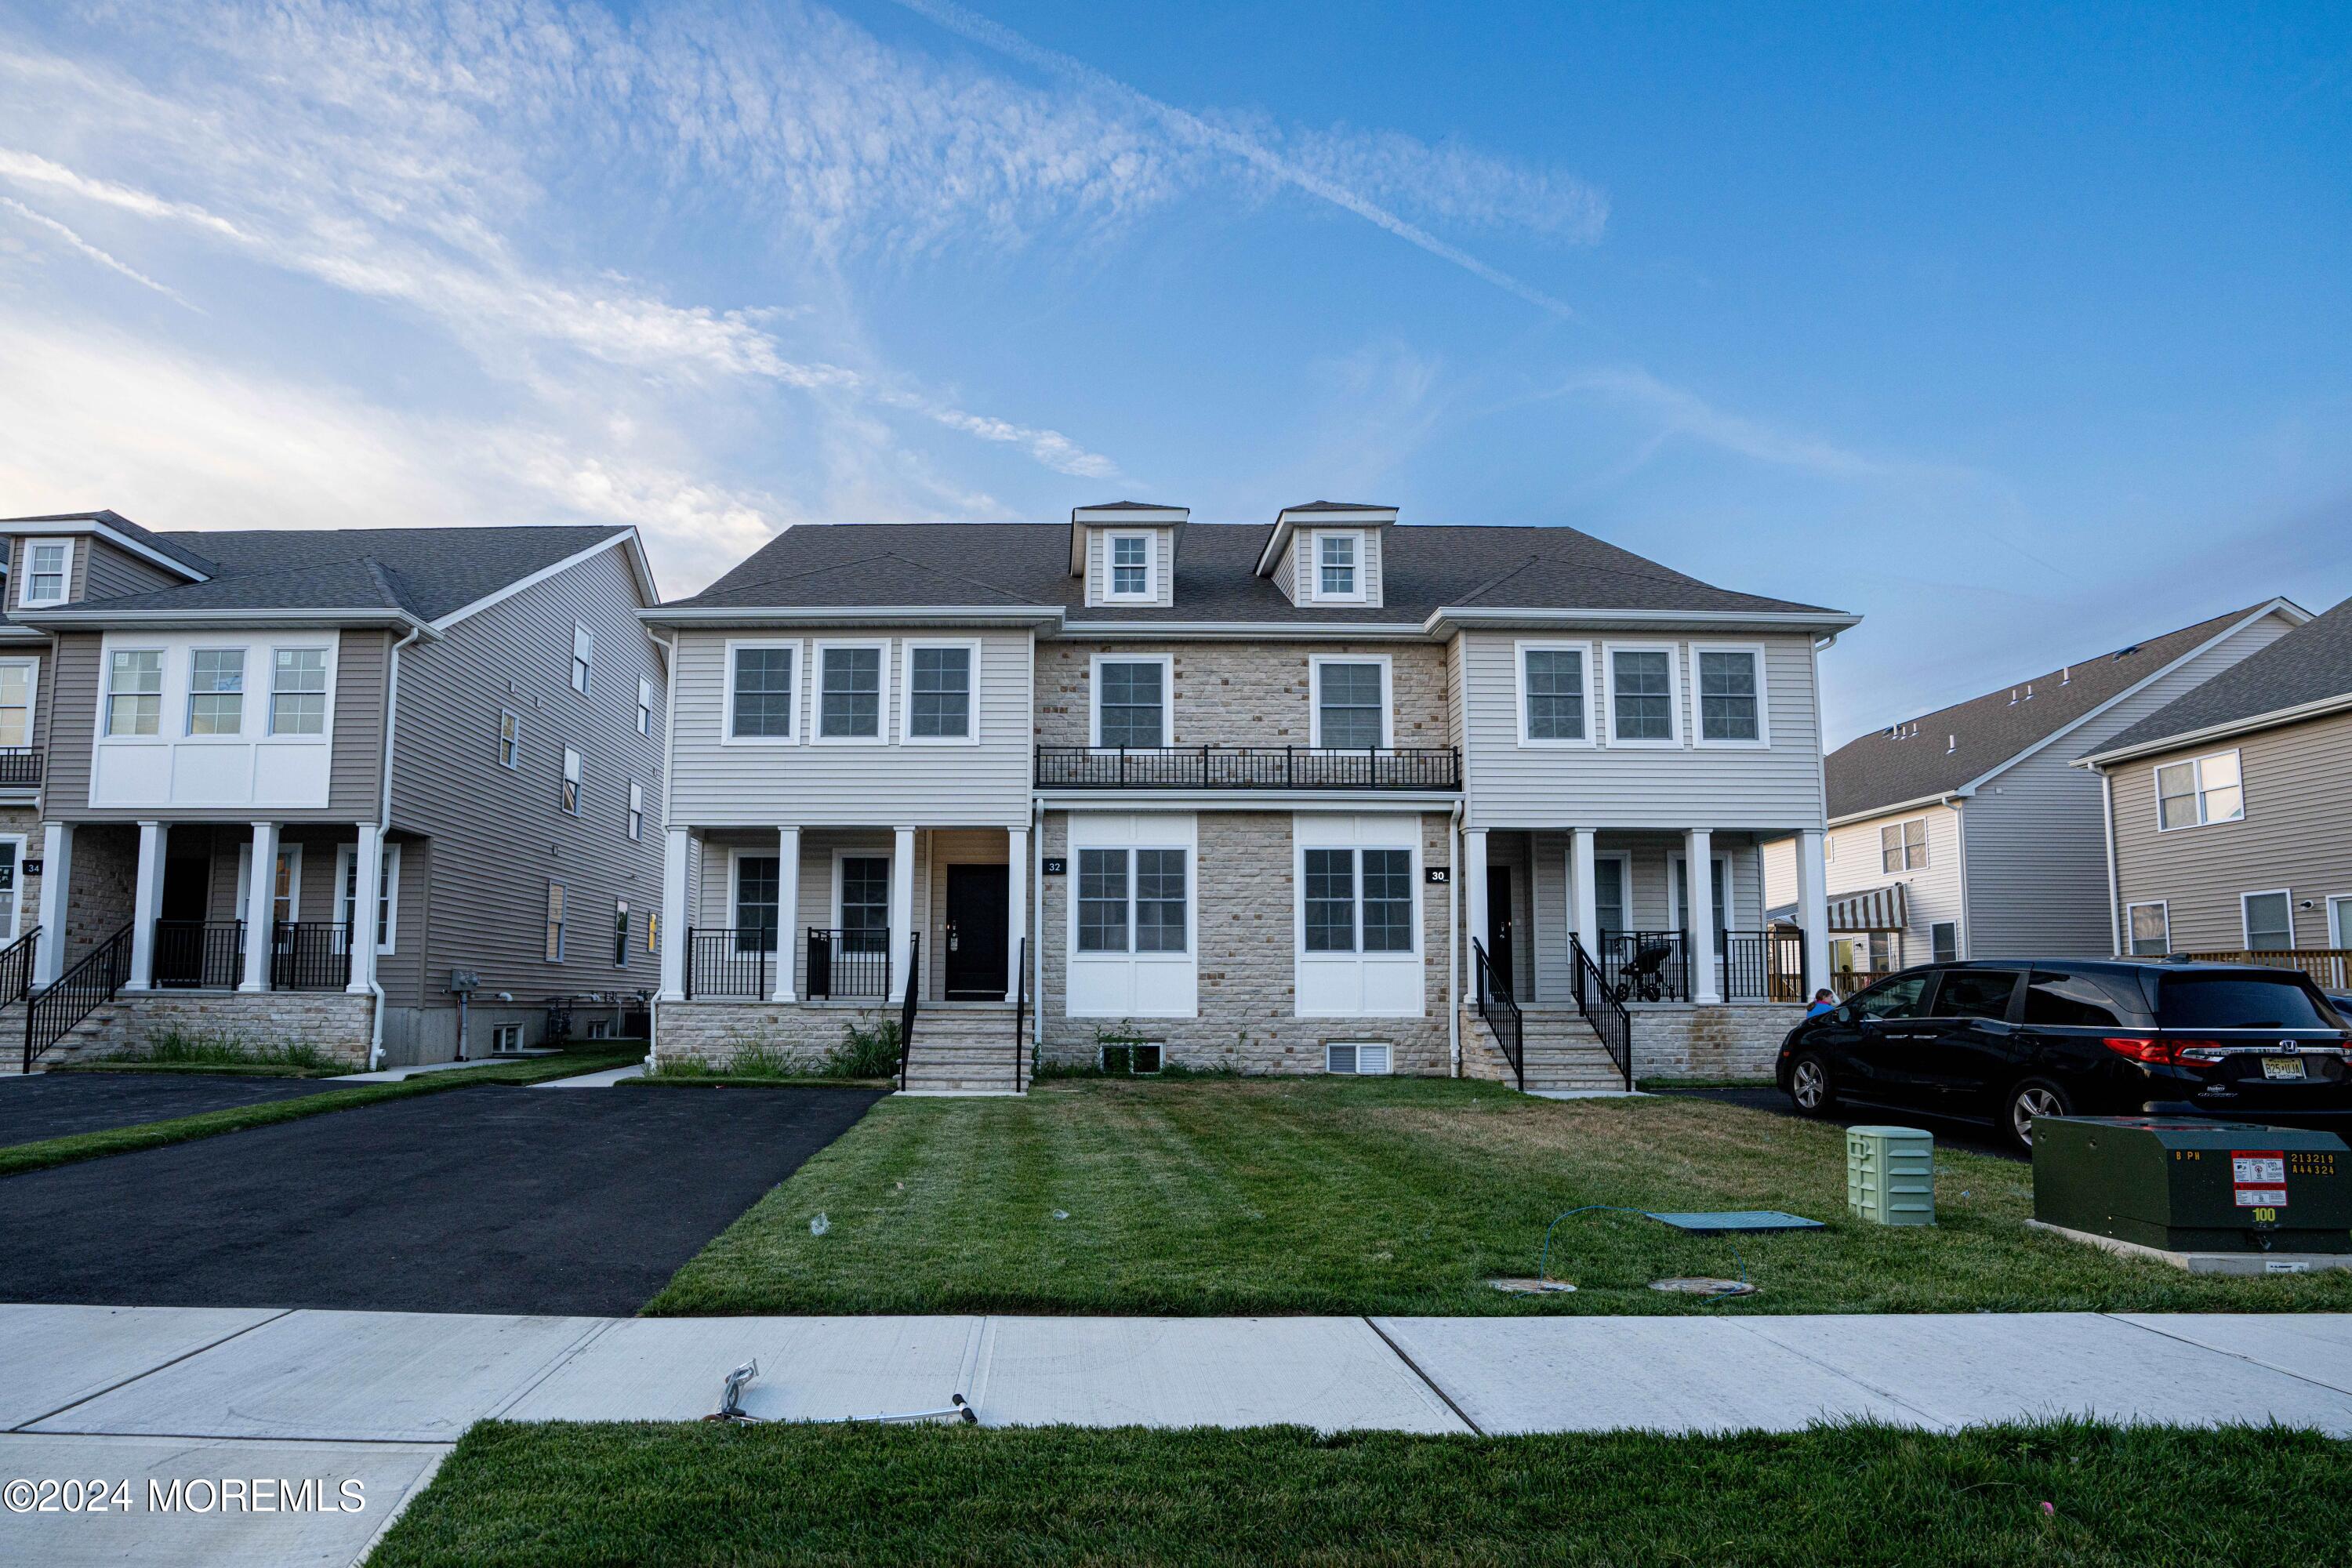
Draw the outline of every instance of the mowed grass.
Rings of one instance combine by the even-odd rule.
[[[473,1427],[369,1560],[373,1568],[546,1564],[952,1563],[1824,1564],[2310,1565],[2341,1561],[2352,1514],[2352,1444],[2284,1430],[2119,1428],[2068,1424],[1933,1435],[1866,1426],[1701,1438],[1625,1434],[1482,1438],[1360,1435],[1321,1438],[1293,1427],[1221,1431],[488,1424]]]
[[[2352,1310],[2352,1272],[2228,1280],[2126,1259],[2030,1230],[2031,1169],[2021,1163],[1950,1150],[1937,1153],[1939,1224],[1932,1228],[1880,1228],[1846,1218],[1843,1133],[1835,1128],[1708,1101],[1667,1097],[1551,1102],[1477,1083],[1423,1079],[1065,1080],[1040,1085],[1026,1100],[887,1100],[693,1258],[645,1310],[649,1314],[1013,1312],[1203,1315],[1281,1314],[1754,1313],[2088,1310]],[[1549,1272],[1580,1287],[1574,1295],[1505,1296],[1485,1280],[1536,1273],[1547,1226],[1564,1211],[1592,1204],[1658,1210],[1779,1208],[1828,1222],[1827,1231],[1739,1238],[1690,1237],[1634,1215],[1588,1212],[1560,1222]],[[1737,1277],[1743,1268],[1760,1293],[1710,1304],[1646,1288],[1665,1275]]]

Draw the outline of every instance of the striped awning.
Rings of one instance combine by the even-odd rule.
[[[1898,883],[1829,900],[1827,907],[1829,930],[1840,933],[1898,931],[1906,927],[1906,884]]]

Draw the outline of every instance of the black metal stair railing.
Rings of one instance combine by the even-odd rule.
[[[129,979],[132,927],[126,924],[47,987],[26,996],[23,1068],[28,1074],[37,1059],[98,1008],[111,1001]]]
[[[1527,1088],[1524,1063],[1524,1020],[1522,1011],[1511,994],[1507,978],[1494,970],[1483,944],[1473,939],[1472,944],[1475,962],[1475,1001],[1481,1017],[1486,1021],[1514,1070],[1517,1087],[1523,1093]]]
[[[1601,1043],[1621,1075],[1628,1091],[1633,1088],[1631,1015],[1613,987],[1576,934],[1570,934],[1575,973],[1573,995],[1581,1016]]]

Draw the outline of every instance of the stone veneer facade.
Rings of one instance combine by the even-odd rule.
[[[1039,643],[1036,654],[1036,739],[1044,746],[1090,745],[1090,668],[1097,654],[1166,655],[1172,658],[1171,745],[1305,746],[1311,745],[1311,658],[1349,656],[1386,658],[1390,664],[1395,747],[1441,747],[1449,744],[1447,649],[1423,643],[1185,643],[1053,641]]]
[[[1713,1006],[1667,1005],[1632,1008],[1634,1072],[1637,1085],[1645,1077],[1717,1079],[1769,1079],[1774,1076],[1779,1046],[1805,1013],[1801,1004],[1735,1004]]]
[[[373,996],[339,992],[125,992],[100,1012],[111,1019],[99,1027],[96,1016],[55,1047],[58,1058],[89,1059],[108,1056],[137,1057],[148,1054],[159,1038],[169,1035],[218,1041],[254,1050],[305,1044],[335,1061],[363,1069],[371,1043]]]
[[[723,1070],[746,1051],[775,1052],[803,1069],[818,1068],[844,1041],[845,1028],[851,1024],[870,1030],[896,1018],[896,1008],[884,1005],[857,1005],[803,1002],[784,1004],[736,1001],[674,1001],[656,1004],[654,1055],[660,1063],[692,1060]],[[919,1023],[915,1037],[923,1037]]]

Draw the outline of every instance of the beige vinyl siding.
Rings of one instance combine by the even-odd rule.
[[[2049,745],[1988,780],[1969,800],[1966,878],[1969,950],[1973,956],[2031,955],[2097,956],[2112,953],[2115,937],[2108,910],[2102,793],[2096,776],[2071,763],[2291,630],[2285,619],[2273,614],[2227,636]]]
[[[1562,1002],[1572,994],[1573,974],[1569,942],[1570,931],[1570,834],[1549,830],[1533,834],[1535,866],[1533,917],[1536,933],[1535,1000]],[[1628,900],[1634,930],[1675,930],[1673,921],[1672,859],[1685,851],[1682,836],[1645,833],[1607,836],[1596,843],[1598,856],[1628,856]],[[1717,836],[1711,852],[1727,861],[1727,910],[1718,919],[1724,929],[1748,932],[1762,929],[1762,889],[1759,850],[1747,836]]]
[[[1165,643],[1054,641],[1038,644],[1038,742],[1048,746],[1080,746],[1092,744],[1090,682],[1094,658],[1102,655],[1169,656],[1172,660],[1171,744],[1305,748],[1312,744],[1312,659],[1359,656],[1389,659],[1393,743],[1398,748],[1440,747],[1451,743],[1454,726],[1447,691],[1446,649],[1423,641],[1321,643],[1169,642]]]
[[[1384,574],[1381,546],[1385,530],[1376,525],[1337,524],[1329,527],[1297,526],[1285,548],[1285,561],[1274,575],[1277,585],[1293,604],[1312,605],[1318,584],[1316,534],[1322,532],[1360,532],[1363,538],[1359,566],[1365,595],[1363,606],[1377,607],[1383,604]],[[1350,600],[1347,607],[1358,607]]]
[[[2352,715],[2339,714],[2114,765],[2117,887],[2123,905],[2162,900],[2168,905],[2172,947],[2178,950],[2236,950],[2244,943],[2240,899],[2242,893],[2288,889],[2296,945],[2327,947],[2327,900],[2352,895]],[[2233,749],[2240,754],[2245,805],[2243,820],[2158,832],[2154,771],[2162,764]]]
[[[192,580],[96,537],[77,541],[73,598],[93,600],[131,595],[184,584]]]
[[[1032,727],[1032,641],[1027,631],[796,631],[777,636],[796,644],[794,710],[802,739],[792,745],[724,743],[727,641],[772,639],[763,632],[688,631],[678,636],[671,822],[682,826],[1013,826],[1027,820]],[[977,700],[978,744],[902,744],[903,663],[908,639],[976,640],[980,645]],[[890,649],[883,710],[887,743],[814,743],[810,739],[816,643],[887,640]]]
[[[872,828],[808,828],[802,831],[795,910],[790,937],[796,997],[807,998],[806,930],[834,928],[835,879],[837,858],[844,852],[887,857],[895,853],[895,831]],[[699,930],[730,930],[735,927],[733,859],[736,855],[777,856],[781,848],[778,833],[728,830],[701,837],[694,924]],[[931,910],[933,900],[933,839],[951,837],[961,842],[964,836],[916,834],[913,908],[919,914]],[[937,958],[939,919],[929,920],[924,935],[922,962],[926,994],[937,998],[944,968]]]
[[[1932,925],[1947,921],[1960,924],[1958,939],[1960,956],[1986,955],[1965,923],[1961,849],[1961,810],[1949,805],[1937,805],[1866,819],[1835,828],[1829,834],[1825,883],[1830,899],[1896,883],[1906,884],[1908,926],[1901,940],[1899,958],[1904,964],[1927,963],[1933,957]],[[1928,863],[1924,868],[1894,873],[1883,870],[1881,828],[1916,818],[1926,820]],[[1967,831],[1975,832],[1972,804]]]
[[[1693,745],[1690,637],[1638,637],[1550,630],[1541,638],[1589,640],[1594,645],[1588,712],[1603,743],[1589,748],[1522,748],[1518,743],[1515,644],[1530,634],[1477,632],[1464,634],[1469,826],[1514,827],[1794,829],[1820,825],[1822,753],[1810,644],[1804,637],[1706,637],[1697,641],[1763,645],[1769,747],[1714,748]],[[1611,642],[1675,642],[1677,698],[1684,742],[1673,747],[1609,746],[1601,667]]]

